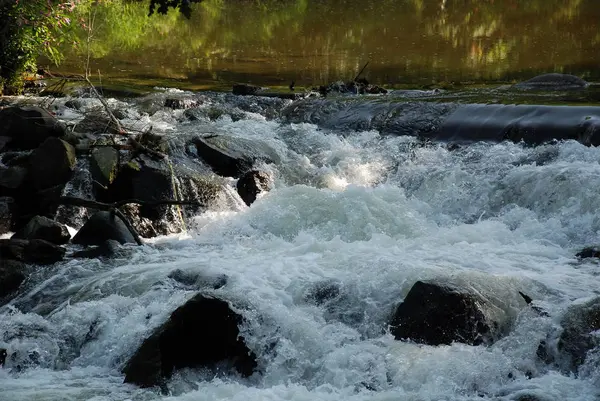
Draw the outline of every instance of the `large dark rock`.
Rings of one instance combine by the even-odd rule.
[[[600,329],[600,297],[583,304],[573,306],[567,310],[561,322],[563,330],[558,343],[558,348],[563,367],[576,372],[579,366],[583,364],[589,351],[600,346],[600,338],[594,332]]]
[[[456,342],[472,345],[489,344],[496,340],[501,322],[497,321],[489,311],[491,306],[486,305],[487,301],[472,291],[451,284],[417,281],[410,290],[403,302],[399,305],[391,322],[391,333],[399,340],[404,339],[431,345],[449,344]]]
[[[124,222],[117,216],[107,211],[99,211],[90,217],[73,238],[72,241],[74,244],[87,245],[102,245],[108,240],[115,240],[121,244],[130,243],[137,243],[134,234],[128,228]]]
[[[251,169],[256,160],[261,160],[268,163],[277,163],[279,160],[277,153],[265,143],[259,140],[251,140],[223,135],[213,135],[195,138],[193,142],[196,146],[198,155],[211,167],[214,172],[222,176],[238,178],[243,174]]]
[[[174,311],[168,320],[146,339],[127,364],[123,370],[126,383],[132,383],[142,387],[149,387],[161,384],[164,379],[171,377],[174,371],[184,368],[207,368],[232,367],[245,377],[252,375],[257,366],[255,355],[249,350],[240,334],[238,326],[242,321],[242,317],[232,310],[226,301],[199,294]]]
[[[255,95],[262,91],[264,89],[258,86],[247,84],[234,84],[232,88],[232,93],[235,95],[245,95],[243,96],[251,95]]]
[[[75,150],[72,145],[58,138],[50,137],[43,142],[33,153],[30,162],[29,172],[31,183],[36,190],[42,190],[65,185],[71,176],[76,164]]]
[[[549,73],[535,77],[523,82],[514,85],[514,88],[524,90],[554,90],[558,91],[563,90],[578,90],[587,88],[589,84],[584,80],[574,75],[555,73]]]
[[[9,197],[0,197],[0,235],[11,231],[11,229],[13,218],[13,211],[14,199]]]
[[[52,264],[62,260],[66,252],[65,248],[40,239],[25,240],[21,239],[0,239],[0,260],[14,260],[26,263],[39,264],[41,265]]]
[[[109,187],[105,201],[114,202],[129,199],[135,199],[147,202],[154,202],[179,199],[194,201],[207,206],[214,201],[223,188],[222,183],[217,180],[209,174],[198,172],[185,167],[172,164],[165,160],[152,160],[146,157],[140,157],[122,167],[113,183]],[[190,206],[141,206],[134,205],[124,208],[124,212],[138,232],[145,237],[169,234],[181,230],[181,216],[185,217],[187,213],[194,214],[198,213],[198,207]],[[178,183],[177,197],[173,186],[174,182]]]
[[[0,299],[15,292],[26,278],[25,271],[25,265],[21,262],[5,259],[0,260]]]
[[[42,239],[55,244],[60,245],[65,244],[69,241],[71,237],[66,226],[62,224],[43,216],[35,216],[23,227],[12,236],[13,239],[25,239],[29,240],[34,239]]]
[[[19,166],[14,166],[8,167],[0,166],[0,196],[12,195],[22,186],[25,181],[27,174],[27,169],[23,167]]]
[[[65,127],[52,115],[47,111],[38,107],[22,107],[14,106],[0,110],[0,135],[11,139],[5,146],[6,149],[19,150],[25,150],[37,148],[41,144],[50,137],[62,137],[65,133]]]
[[[270,184],[271,180],[268,174],[261,171],[253,170],[244,174],[238,181],[236,185],[237,191],[244,202],[249,206],[254,202],[260,193],[270,190]]]
[[[586,247],[579,251],[575,256],[580,259],[593,258],[600,258],[600,247],[596,246],[592,246],[590,247]]]

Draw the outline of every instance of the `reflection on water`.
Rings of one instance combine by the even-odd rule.
[[[147,4],[116,0],[98,7],[91,45],[92,57],[91,69],[116,80],[151,83],[156,79],[172,79],[180,82],[171,84],[193,88],[203,84],[228,85],[233,80],[285,86],[292,80],[307,86],[353,77],[366,61],[371,61],[365,73],[372,82],[389,84],[512,80],[530,77],[541,72],[559,72],[572,73],[594,81],[600,80],[600,8],[597,0],[317,0],[206,0],[197,6],[189,22],[174,11],[166,16],[147,17]],[[73,71],[81,70],[85,45],[80,45],[78,50],[69,48],[67,60],[62,69]],[[86,33],[81,30],[79,43],[86,43]]]

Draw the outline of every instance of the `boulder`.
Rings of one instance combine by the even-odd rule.
[[[0,195],[11,195],[15,193],[17,189],[21,187],[25,180],[27,175],[27,169],[23,167],[19,166],[15,166],[9,167],[0,166]]]
[[[0,235],[4,234],[11,231],[11,227],[13,219],[13,209],[14,199],[9,197],[0,197]]]
[[[247,84],[234,84],[232,89],[232,93],[235,95],[241,95],[245,96],[250,95],[255,95],[264,89],[258,86]]]
[[[206,163],[210,166],[215,173],[225,177],[230,177],[239,178],[241,175],[250,170],[255,161],[260,160],[269,163],[275,163],[279,162],[279,158],[275,150],[265,143],[259,140],[252,140],[224,135],[210,135],[196,138],[192,141],[196,147],[198,155]]]
[[[179,166],[164,160],[156,161],[144,156],[140,156],[122,167],[115,180],[109,187],[105,201],[114,202],[129,199],[135,199],[147,202],[153,202],[177,199],[173,184],[176,182],[178,199],[196,201],[201,204],[209,205],[223,189],[222,183],[210,174],[198,172],[184,166]],[[147,206],[129,205],[122,210],[137,230],[143,237],[151,237],[160,234],[164,235],[176,232],[182,229],[181,218],[188,210],[192,215],[197,213],[199,207],[189,206]]]
[[[224,367],[232,367],[244,377],[252,375],[257,366],[256,357],[245,344],[238,327],[243,318],[232,309],[227,301],[198,294],[173,312],[166,322],[155,330],[142,344],[124,367],[125,382],[135,384],[141,387],[149,387],[161,384],[163,380],[170,377],[176,370],[184,368],[205,368],[214,369]]]
[[[38,107],[22,107],[15,106],[5,108],[0,110],[0,136],[11,138],[4,148],[15,150],[24,150],[35,149],[46,140],[51,137],[60,137],[64,135],[66,131],[65,127],[51,114],[48,111]]]
[[[119,151],[109,146],[105,147],[97,147],[92,150],[90,160],[90,173],[93,180],[105,188],[115,180],[118,169],[119,159]]]
[[[62,224],[43,216],[35,216],[23,227],[14,234],[11,238],[14,239],[24,239],[28,240],[35,239],[41,239],[59,245],[65,244],[69,241],[71,237],[66,226]]]
[[[73,128],[74,132],[84,134],[110,134],[115,135],[120,133],[119,128],[116,124],[106,113],[99,112],[97,113],[89,113]]]
[[[34,189],[38,190],[42,190],[65,185],[70,178],[75,167],[76,161],[75,150],[72,145],[58,138],[50,137],[41,144],[33,153],[30,160],[29,175]]]
[[[0,299],[5,297],[15,292],[26,278],[25,271],[25,265],[21,262],[5,259],[0,260]]]
[[[109,258],[114,257],[118,253],[120,246],[120,242],[110,239],[97,246],[90,247],[90,248],[75,252],[70,257],[79,258],[86,258],[90,259],[97,258]]]
[[[136,238],[136,234],[131,232],[125,223],[117,216],[107,211],[99,211],[90,217],[73,238],[72,241],[74,244],[87,245],[102,245],[108,240],[115,240],[121,244],[130,243],[137,243]]]
[[[574,75],[555,73],[550,73],[537,76],[526,81],[514,85],[514,88],[524,90],[572,90],[585,89],[589,84],[584,80]]]
[[[600,346],[600,337],[596,334],[600,327],[600,296],[586,303],[570,307],[562,318],[561,325],[563,329],[558,342],[559,359],[563,367],[572,371],[577,371],[578,367],[583,364],[589,351]]]
[[[22,262],[43,265],[52,264],[57,262],[63,260],[66,250],[62,247],[40,239],[25,240],[21,239],[0,239],[0,259],[10,260],[14,260]]]
[[[449,283],[441,283],[417,281],[412,287],[402,303],[398,306],[390,325],[392,334],[399,340],[407,339],[419,343],[433,345],[450,344],[454,342],[459,342],[471,345],[490,344],[497,339],[501,322],[495,315],[493,306],[475,292]]]
[[[249,206],[254,202],[260,193],[270,190],[271,186],[270,184],[271,180],[270,176],[266,173],[261,171],[253,170],[244,174],[238,181],[236,185],[237,191],[244,202]]]

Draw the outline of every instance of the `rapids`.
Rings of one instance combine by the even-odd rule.
[[[267,142],[281,162],[262,166],[275,176],[274,189],[248,208],[232,189],[222,198],[218,206],[195,217],[193,226],[184,233],[150,239],[143,247],[131,247],[113,261],[72,260],[41,269],[28,279],[15,299],[0,308],[0,346],[14,355],[0,371],[0,401],[56,400],[133,401],[162,400],[417,400],[518,400],[521,395],[537,396],[539,400],[593,401],[600,398],[600,369],[592,357],[575,377],[538,361],[535,354],[540,340],[557,341],[560,317],[567,306],[600,294],[600,265],[591,261],[578,261],[574,255],[580,248],[600,242],[600,149],[569,140],[533,147],[508,142],[494,143],[478,142],[456,149],[410,136],[385,135],[376,130],[297,119],[292,122],[280,114],[292,101],[165,90],[137,99],[109,101],[128,113],[124,123],[140,128],[152,125],[155,132],[169,136],[176,164],[183,137],[210,131]],[[245,378],[194,370],[179,371],[162,391],[124,384],[120,370],[145,337],[199,289],[247,305],[239,311],[248,321],[241,329],[249,348],[256,354],[262,373]],[[442,277],[458,280],[483,288],[500,299],[513,299],[520,290],[533,298],[550,316],[540,316],[527,309],[521,310],[509,335],[490,347],[455,345],[434,347],[397,341],[385,330],[390,314],[416,280]],[[190,275],[230,277],[226,286],[216,290],[180,283],[168,277],[176,268]],[[340,296],[333,302],[318,307],[306,299],[315,284],[332,281],[340,283]],[[190,111],[161,108],[166,96],[201,99],[201,106]],[[65,98],[52,104],[59,118],[75,124],[82,113],[64,106]],[[83,111],[99,106],[95,100],[82,97]]]

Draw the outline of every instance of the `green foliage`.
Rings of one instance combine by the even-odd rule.
[[[21,93],[23,85],[23,75],[26,71],[35,72],[36,59],[41,54],[46,55],[52,62],[57,63],[61,60],[61,52],[57,50],[64,40],[68,38],[69,13],[75,5],[75,1],[64,3],[55,2],[50,0],[4,0],[0,5],[0,49],[0,93],[11,94]]]

